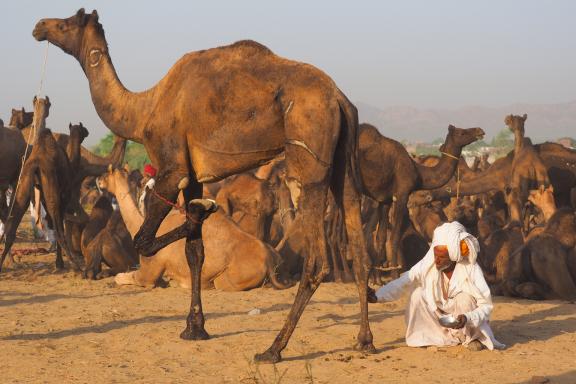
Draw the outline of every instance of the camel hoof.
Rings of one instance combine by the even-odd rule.
[[[372,342],[367,343],[357,342],[354,346],[354,350],[365,353],[370,354],[376,354],[377,352],[376,348],[375,347]]]
[[[279,352],[275,352],[269,349],[263,353],[256,354],[254,357],[254,361],[258,363],[270,364],[274,364],[280,362],[281,360],[281,356]]]
[[[202,328],[195,328],[189,329],[188,327],[180,334],[180,338],[184,339],[185,340],[197,340],[195,341],[204,340],[208,340],[210,337],[208,333]]]

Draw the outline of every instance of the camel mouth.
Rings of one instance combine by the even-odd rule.
[[[43,26],[43,22],[39,22],[35,27],[32,33],[32,36],[38,41],[43,41],[47,39],[47,31],[44,25]]]

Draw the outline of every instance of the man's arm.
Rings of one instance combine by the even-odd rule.
[[[378,302],[385,302],[397,300],[402,296],[407,288],[412,282],[409,275],[409,272],[404,272],[399,278],[392,281],[384,285],[376,291],[376,295]]]
[[[467,322],[477,327],[482,323],[489,320],[493,307],[490,290],[484,278],[481,268],[476,264],[473,268],[470,284],[473,291],[472,293],[476,300],[477,308],[464,314],[467,318]]]

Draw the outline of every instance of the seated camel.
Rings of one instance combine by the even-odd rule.
[[[576,217],[574,211],[570,208],[561,208],[549,220],[543,232],[535,236],[510,256],[510,264],[505,274],[502,289],[504,294],[532,299],[541,299],[558,298],[568,300],[576,300]]]
[[[137,265],[138,261],[138,256],[134,248],[131,237],[119,211],[114,211],[110,199],[103,194],[96,202],[90,214],[89,220],[82,233],[81,242],[81,248],[85,263],[85,267],[83,275],[85,278],[96,279],[115,275],[121,272],[126,272]],[[100,269],[103,261],[109,268],[105,270]]]
[[[276,209],[275,204],[274,195],[267,180],[260,179],[253,175],[248,173],[244,173],[237,176],[233,177],[221,187],[216,197],[216,202],[229,217],[244,231],[267,243],[270,243],[270,229],[273,215]]]
[[[282,289],[288,287],[277,279],[276,274],[280,258],[273,248],[240,229],[222,210],[218,209],[203,223],[202,236],[204,240],[205,258],[201,275],[203,287],[214,287],[221,290],[230,291],[246,290],[260,286],[268,279],[275,288]],[[140,268],[136,271],[116,275],[115,282],[120,285],[130,284],[144,286],[154,286],[164,274],[183,287],[191,288],[191,276],[185,253],[185,239],[181,239],[165,247],[150,257],[140,257]],[[124,170],[110,168],[108,173],[99,178],[99,186],[116,195],[122,216],[131,235],[135,236],[142,224],[144,219],[139,211],[129,188],[128,173]],[[159,236],[183,224],[187,219],[178,211],[173,209],[163,221],[158,231]]]

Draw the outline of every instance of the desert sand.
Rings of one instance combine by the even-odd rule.
[[[0,383],[323,383],[518,383],[533,382],[576,383],[576,304],[557,301],[537,302],[496,297],[492,325],[498,339],[509,346],[506,350],[471,352],[461,346],[449,348],[410,348],[404,345],[404,300],[392,303],[371,305],[370,318],[378,354],[364,355],[351,349],[358,329],[358,300],[354,285],[324,283],[314,296],[283,355],[284,361],[274,366],[252,364],[252,356],[268,347],[282,325],[296,292],[296,287],[283,291],[261,288],[246,292],[228,293],[211,290],[202,292],[210,340],[197,343],[179,339],[189,307],[190,291],[175,287],[149,289],[115,286],[112,278],[96,281],[85,281],[73,272],[56,272],[53,266],[54,254],[22,256],[18,267],[6,269],[0,276]],[[33,246],[26,243],[17,243],[15,249]],[[260,314],[248,315],[254,309],[260,309]]]

